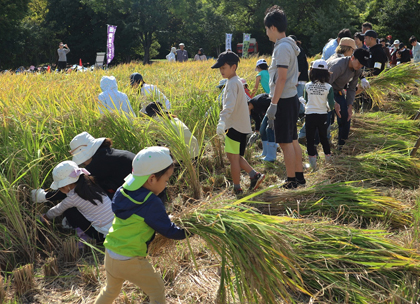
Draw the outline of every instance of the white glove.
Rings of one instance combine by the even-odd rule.
[[[225,122],[223,121],[219,121],[219,123],[218,123],[216,131],[217,135],[224,136],[225,134]]]
[[[31,196],[32,202],[40,203],[47,202],[46,195],[47,192],[44,191],[44,189],[33,189],[35,190],[31,190]]]
[[[273,130],[274,131],[275,130],[274,121],[275,120],[270,120],[270,118],[267,122],[269,128]]]
[[[362,78],[361,81],[361,86],[363,89],[367,89],[370,88],[370,85],[367,79],[366,78]]]
[[[299,100],[301,104],[306,105],[306,101],[303,97],[299,97]]]
[[[273,120],[273,122],[276,118],[277,108],[277,104],[270,103],[270,105],[267,110],[266,113],[267,117],[269,120]]]

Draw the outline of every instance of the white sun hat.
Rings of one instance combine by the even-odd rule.
[[[149,147],[142,150],[137,154],[133,160],[132,165],[132,173],[128,175],[125,179],[125,183],[123,184],[123,188],[130,191],[134,191],[138,189],[144,185],[144,184],[152,174],[159,172],[168,167],[174,162],[170,154],[170,150],[165,147],[152,146],[154,147]]]
[[[83,168],[79,168],[75,162],[71,161],[64,161],[59,164],[54,168],[52,173],[53,177],[53,182],[50,187],[51,189],[56,190],[60,188],[76,182],[81,174],[91,175],[87,170]]]
[[[78,165],[82,164],[93,156],[105,140],[105,137],[100,138],[96,139],[87,132],[83,132],[75,136],[70,143],[70,149],[71,149],[70,153],[73,157],[72,160]]]

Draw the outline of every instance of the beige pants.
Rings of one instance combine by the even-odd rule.
[[[117,260],[110,257],[107,251],[105,257],[106,281],[106,286],[101,291],[96,299],[95,304],[111,304],[119,294],[125,279],[136,285],[148,295],[152,304],[165,304],[165,289],[163,280],[146,258],[142,257],[137,257],[124,261]]]

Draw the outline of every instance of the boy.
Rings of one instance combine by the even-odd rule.
[[[284,154],[284,158],[287,174],[287,179],[284,187],[288,189],[293,189],[300,185],[306,184],[303,174],[302,151],[298,142],[297,129],[296,125],[300,107],[300,103],[297,96],[298,70],[297,56],[299,55],[300,51],[294,40],[286,35],[287,22],[285,13],[276,5],[269,9],[264,19],[264,23],[269,40],[275,43],[271,63],[269,68],[270,82],[270,91],[271,103],[266,113],[270,127],[274,129],[276,142],[279,143]]]
[[[113,199],[112,210],[115,214],[115,218],[104,243],[106,250],[105,258],[106,280],[106,285],[96,299],[95,304],[111,304],[118,295],[125,280],[132,282],[142,289],[150,297],[150,303],[157,304],[165,304],[165,292],[163,280],[146,258],[149,244],[153,241],[156,231],[170,239],[180,240],[186,238],[186,231],[178,227],[169,220],[162,201],[156,196],[164,190],[168,181],[174,170],[174,164],[168,148],[161,147],[150,147],[140,151],[133,160],[133,172],[125,178],[125,183],[117,191]]]
[[[222,77],[227,79],[223,95],[223,107],[220,113],[219,121],[216,132],[220,136],[226,136],[225,143],[225,151],[230,162],[231,166],[231,174],[234,185],[234,194],[241,195],[243,191],[240,185],[240,173],[241,169],[245,170],[250,176],[250,190],[256,190],[266,176],[257,172],[250,166],[243,156],[244,156],[247,139],[247,134],[252,132],[249,115],[248,107],[244,89],[239,77],[235,74],[238,66],[239,58],[234,52],[226,51],[219,55],[217,62],[210,68],[219,68]]]

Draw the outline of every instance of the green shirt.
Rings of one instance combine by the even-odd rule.
[[[269,94],[270,93],[269,80],[269,75],[268,70],[262,70],[257,74],[257,78],[259,76],[261,76],[261,80],[260,82],[263,88],[265,93]]]

